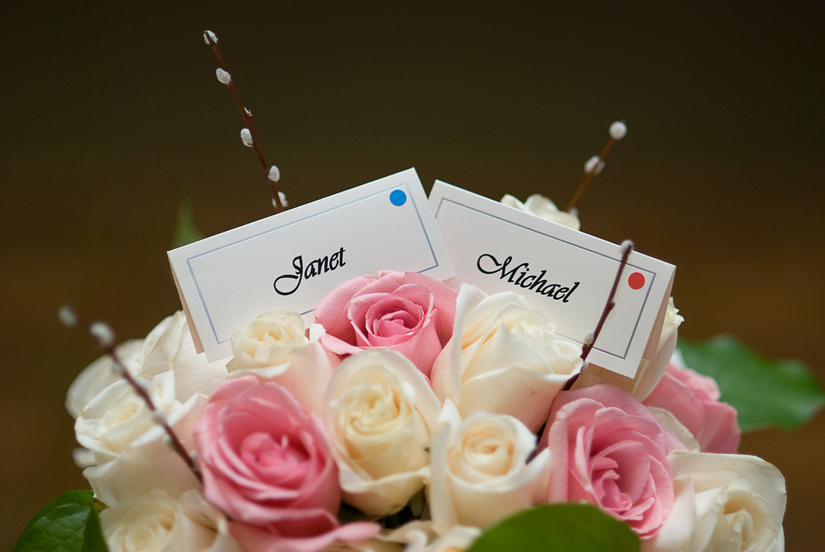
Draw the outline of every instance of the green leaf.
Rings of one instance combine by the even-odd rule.
[[[641,543],[628,525],[609,516],[593,505],[585,504],[564,503],[558,504],[541,505],[521,512],[501,522],[484,532],[473,544],[468,552],[569,552],[639,552]]]
[[[194,198],[194,186],[191,179],[184,180],[181,201],[179,206],[175,231],[173,241],[173,248],[181,247],[200,240],[205,236],[196,226],[194,222],[193,208]]]
[[[11,552],[109,552],[102,534],[98,513],[98,507],[94,500],[92,491],[82,490],[65,492],[60,497],[38,513],[28,523],[23,533],[16,542]]]
[[[703,343],[695,343],[680,339],[679,346],[687,366],[700,373],[714,378],[718,383],[721,393],[721,400],[730,404],[738,410],[738,421],[743,431],[750,431],[770,426],[777,426],[788,429],[797,428],[812,418],[825,402],[825,396],[817,379],[805,364],[796,360],[768,361],[731,336],[719,335]]]

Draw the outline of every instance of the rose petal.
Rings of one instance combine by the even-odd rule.
[[[328,437],[320,419],[282,387],[272,382],[263,382],[252,375],[227,381],[217,389],[204,409],[195,430],[205,497],[237,522],[268,528],[283,536],[313,538],[319,535],[316,531],[329,531],[340,503],[337,467],[329,450]]]
[[[298,527],[311,536],[303,537],[281,532],[273,527],[262,527],[236,522],[229,523],[229,529],[233,537],[239,542],[246,552],[315,552],[323,550],[337,541],[350,542],[355,542],[367,540],[376,536],[381,528],[377,523],[357,522],[342,525],[338,525],[336,521],[319,517],[313,520],[311,524]],[[289,529],[289,524],[286,524],[282,529]]]
[[[560,393],[557,397],[540,444],[546,444],[554,457],[547,497],[551,502],[586,501],[596,504],[612,516],[628,523],[641,539],[649,539],[656,535],[672,510],[674,502],[673,473],[667,454],[681,444],[665,430],[652,413],[628,393],[616,387],[603,384]]]
[[[348,310],[347,306],[352,297],[375,280],[374,276],[364,275],[348,281],[338,286],[319,303],[314,312],[316,322],[324,327],[327,333],[334,335],[348,343],[355,343],[355,334],[347,315]]]
[[[741,431],[738,426],[736,409],[727,404],[718,402],[719,392],[714,380],[696,373],[689,369],[679,367],[672,363],[668,368],[658,385],[644,401],[646,406],[662,408],[671,412],[693,435],[704,452],[733,453],[737,452],[741,436]]]
[[[440,281],[415,273],[404,273],[383,271],[375,277],[362,277],[335,290],[323,300],[315,312],[317,321],[327,329],[327,335],[320,340],[328,350],[339,355],[355,354],[362,349],[372,347],[388,347],[408,355],[425,374],[429,375],[433,362],[452,334],[456,292]],[[348,322],[346,329],[342,321]]]

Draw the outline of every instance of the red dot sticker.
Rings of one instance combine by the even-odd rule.
[[[631,288],[635,290],[641,289],[645,284],[645,277],[642,273],[638,272],[633,272],[635,273],[630,274],[628,278],[628,283]]]

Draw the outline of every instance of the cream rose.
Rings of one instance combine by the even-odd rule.
[[[555,333],[555,326],[543,312],[530,308],[522,296],[509,292],[489,296],[474,286],[463,284],[457,300],[457,307],[453,336],[435,362],[431,376],[433,389],[441,401],[449,399],[456,405],[463,418],[476,411],[482,411],[513,416],[526,425],[531,431],[536,432],[547,419],[554,397],[581,367],[580,347],[557,337]]]
[[[785,480],[781,473],[772,465],[756,457],[746,455],[699,453],[676,450],[668,456],[674,471],[675,504],[672,512],[656,538],[643,544],[645,552],[710,552],[715,551],[782,552],[784,548],[784,535],[782,525],[786,503]]]
[[[658,344],[656,358],[651,362],[644,361],[635,378],[630,392],[640,401],[647,398],[662,378],[676,349],[679,327],[684,320],[675,306],[672,297],[669,297],[664,321]]]
[[[331,434],[333,452],[338,464],[342,494],[345,501],[371,515],[385,516],[400,510],[423,485],[428,472],[430,438],[436,427],[440,405],[426,379],[411,361],[401,354],[387,349],[370,349],[347,358],[335,371],[324,400],[326,407],[325,417]]]
[[[226,359],[209,363],[204,353],[197,353],[185,315],[179,311],[159,323],[145,339],[143,349],[137,360],[140,368],[136,374],[145,379],[151,380],[160,373],[173,372],[175,381],[175,396],[180,402],[184,402],[197,393],[208,395],[227,378]]]
[[[469,548],[481,534],[480,530],[474,527],[458,526],[454,526],[445,533],[434,539],[422,550],[425,552],[461,552]],[[415,552],[415,548],[409,547],[406,552]]]
[[[182,460],[164,444],[165,431],[154,422],[148,407],[124,379],[108,387],[94,398],[78,416],[75,427],[77,441],[94,455],[95,465],[83,471],[92,486],[98,499],[110,506],[148,493],[153,489],[160,489],[175,497],[188,490],[199,488],[200,484]],[[158,376],[151,382],[138,378],[137,382],[145,387],[156,407],[166,415],[169,423],[188,451],[193,449],[192,428],[204,403],[203,396],[195,395],[182,405],[174,399],[174,374],[167,372]]]
[[[227,366],[230,371],[259,369],[289,363],[309,344],[317,341],[325,332],[320,324],[311,324],[308,337],[303,321],[298,313],[288,309],[280,308],[260,315],[252,321],[246,329],[238,329],[230,335],[233,357]]]
[[[142,398],[138,396],[127,381],[120,379],[97,395],[80,413],[75,424],[76,438],[80,444],[94,453],[96,464],[102,464],[113,460],[134,441],[155,426],[151,413]],[[165,374],[152,383],[140,378],[134,379],[145,388],[157,409],[168,414],[180,407],[180,403],[174,399],[174,380],[172,374]]]
[[[580,221],[576,215],[568,212],[560,211],[557,207],[551,200],[544,196],[539,194],[534,194],[528,197],[527,201],[523,203],[512,195],[507,194],[501,199],[500,203],[534,215],[549,221],[557,223],[576,230],[580,230]]]
[[[427,489],[431,514],[436,532],[443,533],[457,525],[484,528],[543,499],[546,492],[551,452],[546,448],[534,458],[528,461],[536,446],[536,436],[518,420],[510,416],[476,412],[461,422],[453,404],[449,401],[444,407],[441,418],[446,424],[433,439],[431,449],[431,479]]]
[[[243,552],[228,532],[225,517],[207,503],[197,491],[187,491],[177,501],[162,491],[154,490],[149,494],[104,510],[100,514],[101,527],[110,552]]]
[[[460,552],[470,547],[475,540],[480,536],[482,532],[479,528],[456,525],[440,535],[435,532],[433,521],[412,521],[392,531],[382,534],[380,538],[393,542],[403,543],[407,545],[404,549],[405,552]]]
[[[103,355],[88,366],[77,376],[68,389],[65,405],[67,410],[72,417],[76,419],[85,406],[98,394],[112,384],[122,379],[113,369],[113,361],[109,355]],[[115,348],[115,352],[130,374],[135,375],[139,369],[138,360],[144,341],[140,340],[130,340],[120,344]]]
[[[233,356],[227,365],[230,378],[241,377],[251,373],[262,379],[275,381],[290,391],[294,397],[318,413],[322,412],[323,396],[334,369],[340,362],[339,357],[325,350],[318,341],[324,334],[323,326],[313,323],[307,332],[300,316],[297,312],[286,309],[279,309],[265,313],[253,320],[246,330],[240,329],[231,334]]]

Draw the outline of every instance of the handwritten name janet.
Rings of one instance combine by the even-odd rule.
[[[490,275],[500,274],[499,279],[506,279],[511,283],[524,289],[528,289],[544,296],[567,303],[569,299],[581,282],[573,282],[573,286],[564,286],[559,283],[550,283],[545,279],[546,269],[537,274],[528,274],[530,270],[529,263],[524,262],[510,268],[513,256],[509,256],[500,263],[492,254],[482,254],[477,260],[477,267],[480,272]]]
[[[292,264],[294,270],[294,274],[284,274],[275,279],[273,285],[275,290],[278,294],[283,296],[290,295],[298,290],[303,280],[331,271],[345,265],[344,256],[345,249],[342,246],[335,254],[310,261],[305,268],[301,254],[294,258]]]

